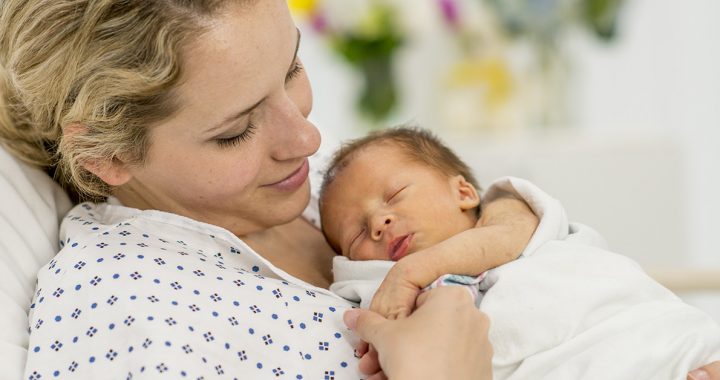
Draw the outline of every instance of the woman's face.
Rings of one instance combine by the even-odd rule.
[[[197,38],[184,52],[183,80],[177,92],[180,109],[174,116],[149,129],[151,144],[146,164],[128,169],[133,178],[117,189],[116,195],[129,206],[167,211],[223,227],[241,236],[291,221],[301,213],[309,199],[309,191],[307,157],[315,152],[320,144],[319,131],[306,119],[312,108],[312,95],[308,80],[296,56],[300,36],[289,13],[285,0],[263,0],[240,6],[232,5],[211,23],[209,30]]]

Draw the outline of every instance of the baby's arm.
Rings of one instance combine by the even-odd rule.
[[[371,304],[371,309],[390,318],[409,315],[414,305],[414,300],[421,290],[443,274],[455,274],[476,276],[483,272],[516,259],[522,252],[532,236],[538,224],[538,219],[525,202],[509,195],[496,199],[485,205],[482,215],[475,227],[451,237],[435,245],[407,256],[394,265],[379,288]]]
[[[509,196],[499,198],[486,205],[481,217],[474,228],[464,231],[433,246],[408,256],[396,264],[416,284],[422,287],[426,286],[439,277],[445,274],[454,274],[476,276],[485,271],[514,260],[521,254],[532,236],[538,224],[538,219],[524,201]]]

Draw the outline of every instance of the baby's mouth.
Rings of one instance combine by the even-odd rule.
[[[409,253],[410,244],[414,235],[412,234],[408,234],[406,235],[400,236],[393,239],[388,243],[387,252],[389,258],[393,261],[398,261]]]

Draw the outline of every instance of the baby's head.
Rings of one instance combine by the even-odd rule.
[[[403,127],[375,132],[344,145],[335,155],[324,178],[320,200],[320,210],[324,236],[336,252],[354,260],[398,260],[406,255],[434,245],[458,233],[473,227],[478,219],[480,212],[479,186],[467,165],[427,130]]]

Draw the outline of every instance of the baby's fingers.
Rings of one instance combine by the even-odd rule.
[[[402,319],[407,317],[410,315],[410,311],[406,308],[402,308],[400,309],[390,313],[387,317],[387,319],[394,320]]]
[[[414,309],[417,293],[411,292],[402,293],[396,292],[391,297],[383,293],[376,294],[371,303],[370,308],[373,311],[387,318],[392,320],[404,318],[410,315]]]
[[[411,314],[412,310],[408,305],[402,304],[396,304],[384,305],[380,304],[377,308],[376,312],[381,315],[390,320],[395,320],[405,318]]]

